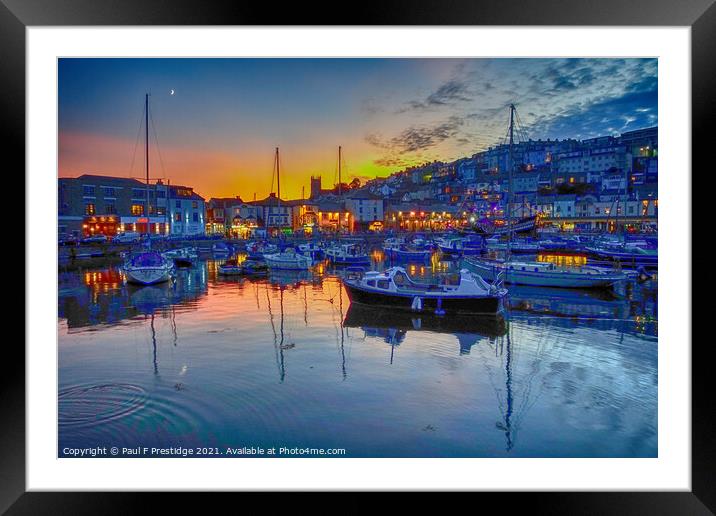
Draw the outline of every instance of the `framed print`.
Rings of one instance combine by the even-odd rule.
[[[14,128],[8,141],[25,168],[26,318],[25,380],[9,377],[3,442],[3,507],[17,514],[63,507],[75,514],[138,502],[127,493],[86,498],[86,491],[551,491],[523,495],[542,507],[571,512],[589,507],[623,513],[713,511],[713,426],[701,350],[693,348],[691,273],[709,268],[691,259],[693,226],[703,205],[691,200],[693,161],[705,155],[707,121],[712,113],[715,8],[708,2],[634,6],[532,3],[517,9],[469,3],[401,12],[397,6],[358,10],[354,25],[317,24],[304,13],[289,25],[253,25],[271,20],[259,9],[178,3],[152,10],[128,4],[103,11],[82,2],[8,2],[2,7],[6,126]]]

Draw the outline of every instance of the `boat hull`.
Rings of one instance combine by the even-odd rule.
[[[607,250],[589,247],[585,249],[592,255],[599,258],[620,262],[624,264],[633,264],[637,266],[641,265],[650,266],[656,266],[658,263],[658,255],[654,254],[642,254]]]
[[[431,253],[430,251],[418,251],[414,252],[397,250],[394,249],[386,252],[392,259],[404,261],[426,261],[430,259]]]
[[[171,269],[167,267],[131,267],[124,269],[127,276],[127,281],[134,284],[143,285],[149,285],[161,283],[168,281],[171,276]]]
[[[504,282],[510,284],[545,287],[568,288],[610,288],[616,283],[625,279],[624,275],[620,273],[608,274],[583,274],[564,272],[537,271],[505,270],[504,275]],[[504,269],[485,263],[470,261],[464,261],[464,266],[487,281],[495,281],[497,274]]]
[[[243,272],[242,267],[238,267],[228,266],[230,267],[223,266],[219,266],[218,272],[222,275],[229,276],[234,276],[243,274]]]
[[[329,255],[328,258],[330,262],[336,265],[370,265],[370,259],[368,256],[362,257],[349,257],[333,256]]]
[[[438,307],[438,299],[441,299],[441,308],[447,313],[495,314],[501,312],[503,307],[502,296],[469,297],[465,296],[449,296],[427,293],[384,293],[364,289],[348,282],[344,282],[351,303],[358,303],[363,305],[389,307],[404,310],[427,312],[434,312]],[[416,298],[420,298],[421,310],[413,310]]]

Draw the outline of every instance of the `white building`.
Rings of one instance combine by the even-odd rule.
[[[375,223],[384,221],[384,203],[383,198],[372,194],[366,191],[356,191],[347,195],[345,201],[345,208],[351,215],[354,225],[352,230],[365,230],[375,228]]]
[[[168,234],[189,236],[205,234],[205,200],[190,187],[175,185],[169,185],[157,184],[157,203],[159,207],[164,206],[168,225]]]

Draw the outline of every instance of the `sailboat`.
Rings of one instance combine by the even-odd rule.
[[[150,285],[165,282],[171,278],[174,271],[174,262],[155,251],[151,251],[150,227],[149,218],[149,176],[150,172],[148,127],[149,123],[149,94],[145,94],[145,154],[146,176],[145,216],[147,220],[147,238],[146,242],[147,250],[130,256],[123,267],[128,282],[143,285]]]
[[[626,279],[626,275],[621,271],[585,266],[574,268],[560,266],[550,263],[531,261],[513,261],[511,257],[512,231],[508,231],[508,235],[505,260],[488,259],[476,257],[468,257],[463,260],[463,266],[488,281],[523,285],[571,288],[607,288]],[[509,149],[507,215],[508,219],[507,228],[514,228],[512,221],[512,212],[513,174],[514,164],[513,153],[516,110],[514,104],[510,104]]]
[[[312,265],[312,258],[296,252],[295,248],[287,248],[282,252],[278,252],[271,254],[264,254],[263,257],[269,269],[292,270],[308,270]],[[276,172],[277,184],[277,205],[280,214],[281,197],[280,196],[280,161],[279,148],[276,146],[275,154],[274,168]],[[271,206],[269,206],[269,210],[268,223],[270,224],[271,218],[270,214]],[[279,231],[280,229],[280,221],[279,223]]]

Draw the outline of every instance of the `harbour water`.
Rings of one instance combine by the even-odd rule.
[[[337,272],[320,265],[315,271],[274,273],[261,278],[223,278],[217,274],[218,261],[204,258],[193,269],[179,269],[175,283],[144,287],[126,285],[117,266],[110,265],[59,273],[58,364],[59,457],[69,448],[108,447],[183,447],[226,458],[228,449],[277,447],[344,450],[343,457],[655,457],[657,453],[657,281],[629,282],[612,293],[510,286],[509,307],[502,318],[436,316],[428,314],[399,313],[350,305]],[[439,262],[405,267],[418,279],[452,271],[455,265]]]

